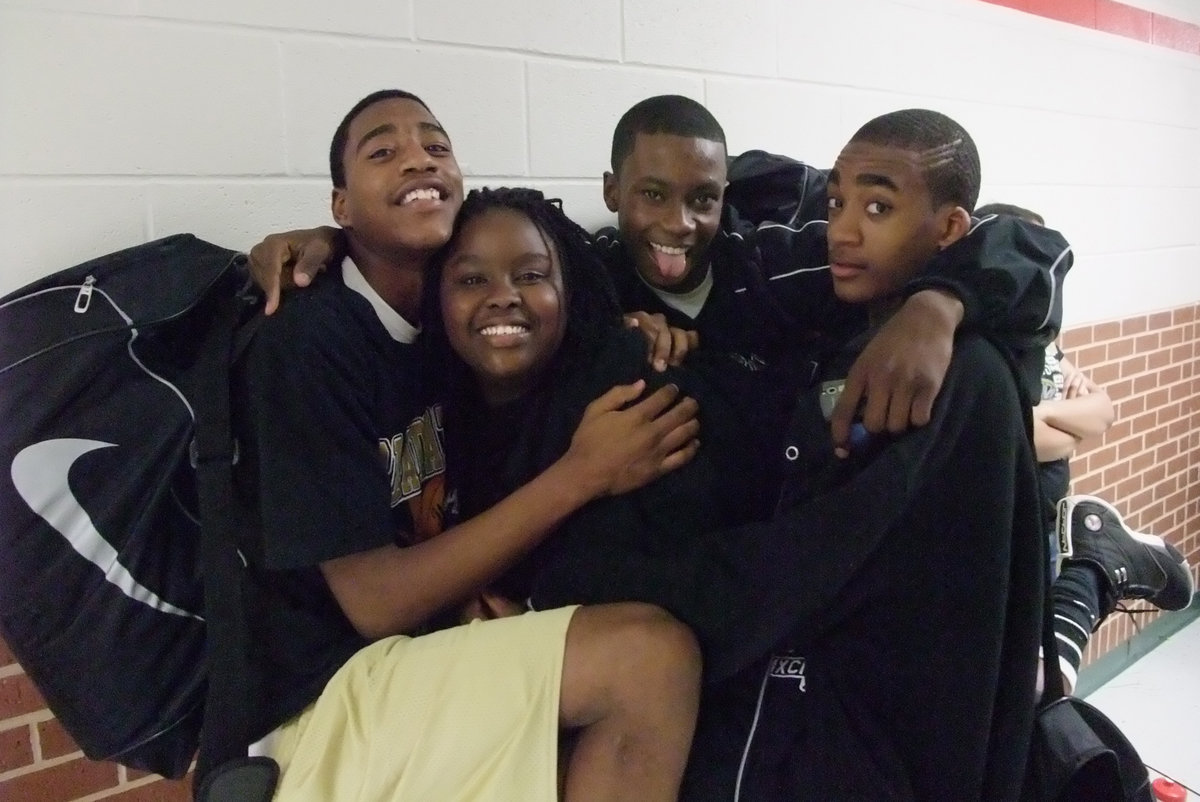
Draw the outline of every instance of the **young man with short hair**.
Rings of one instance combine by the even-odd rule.
[[[737,780],[741,800],[824,799],[1017,799],[1021,791],[1034,709],[1045,557],[1036,466],[1014,365],[995,344],[970,333],[959,338],[929,425],[895,437],[860,431],[848,460],[831,458],[822,419],[823,405],[870,334],[869,328],[826,364],[820,387],[803,394],[785,441],[795,456],[784,476],[779,518],[790,508],[838,493],[856,494],[826,549],[846,551],[865,532],[884,530],[875,549],[853,561],[828,560],[811,580],[815,586],[853,576],[840,587],[834,603],[815,609],[761,671],[756,708]],[[980,158],[968,133],[947,116],[923,108],[885,114],[865,124],[841,151],[829,176],[829,244],[832,281],[839,298],[864,310],[871,328],[882,326],[903,302],[905,288],[936,255],[967,235],[980,181]],[[1159,541],[1157,565],[1190,578]],[[1076,535],[1101,543],[1113,536],[1107,533]],[[702,721],[698,744],[714,743]]]
[[[251,347],[238,410],[244,457],[240,486],[259,518],[256,568],[268,600],[255,629],[263,692],[262,750],[282,765],[278,800],[554,800],[558,798],[557,744],[560,729],[578,731],[562,782],[565,799],[674,800],[694,727],[700,668],[697,648],[690,631],[655,607],[633,604],[552,610],[428,632],[550,534],[562,519],[596,497],[640,486],[688,460],[695,449],[695,406],[668,387],[638,402],[639,385],[615,388],[590,406],[565,456],[485,513],[441,532],[443,454],[437,394],[415,341],[426,261],[449,239],[463,196],[461,175],[446,131],[418,97],[388,89],[366,96],[348,112],[331,142],[332,212],[347,237],[347,257],[301,297],[261,324]]]

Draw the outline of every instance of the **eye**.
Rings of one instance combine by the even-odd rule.
[[[704,212],[708,212],[713,210],[719,202],[719,197],[710,194],[700,196],[693,200],[692,205],[697,211]]]
[[[841,199],[831,196],[827,200],[827,208],[830,210],[840,210],[842,207],[842,203]]]
[[[385,159],[391,156],[394,152],[394,148],[390,147],[379,147],[369,152],[367,156],[368,160],[376,160]]]
[[[536,270],[526,270],[519,273],[516,277],[517,282],[523,284],[536,284],[546,279],[546,273]]]
[[[460,274],[454,281],[455,284],[466,287],[475,287],[484,285],[486,281],[482,275],[478,274]]]
[[[874,201],[867,204],[866,209],[867,213],[871,215],[881,215],[886,213],[892,209],[891,205],[880,201]]]
[[[451,150],[449,146],[443,143],[434,143],[426,146],[426,151],[436,155],[447,155],[451,153]]]
[[[646,189],[641,191],[641,194],[648,199],[654,202],[659,202],[663,200],[665,196],[660,191],[653,189]]]

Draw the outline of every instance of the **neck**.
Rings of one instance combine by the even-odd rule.
[[[419,324],[425,272],[430,254],[424,253],[382,254],[351,241],[348,248],[349,254],[365,279],[384,301],[412,324]]]

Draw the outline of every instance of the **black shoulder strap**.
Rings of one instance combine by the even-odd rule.
[[[252,688],[253,668],[250,658],[251,639],[247,618],[253,595],[243,558],[236,546],[238,519],[232,472],[238,458],[237,444],[232,435],[230,415],[230,366],[234,354],[235,334],[245,306],[242,299],[222,298],[196,365],[195,434],[190,456],[196,472],[201,525],[201,558],[207,638],[208,684],[198,761],[194,779],[196,799],[217,802],[224,800],[270,800],[279,770],[270,758],[247,758],[256,701]],[[246,344],[238,337],[239,349]]]

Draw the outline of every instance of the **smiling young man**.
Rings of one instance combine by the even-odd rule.
[[[464,195],[461,174],[445,131],[420,98],[397,89],[368,95],[348,112],[331,141],[332,214],[347,235],[347,257],[305,293],[258,327],[242,382],[240,487],[259,517],[256,569],[269,601],[256,627],[266,719],[259,722],[260,748],[283,769],[276,800],[308,800],[558,799],[557,739],[561,728],[579,731],[563,779],[566,799],[667,800],[675,797],[694,725],[700,665],[694,639],[680,623],[647,605],[611,605],[553,610],[432,631],[463,604],[544,539],[567,515],[595,498],[639,486],[686,462],[695,451],[695,406],[667,387],[622,411],[641,391],[637,385],[616,388],[590,406],[564,457],[479,516],[442,531],[444,455],[437,391],[416,340],[426,264],[449,239]]]

